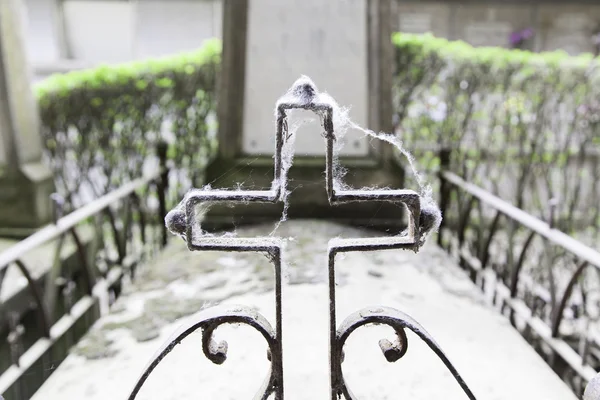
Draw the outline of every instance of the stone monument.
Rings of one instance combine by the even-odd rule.
[[[241,182],[244,189],[264,189],[271,185],[274,148],[275,116],[269,106],[301,75],[308,75],[316,82],[319,90],[327,92],[339,101],[341,106],[349,107],[349,117],[358,124],[374,131],[392,132],[392,94],[393,45],[390,40],[393,20],[391,0],[341,0],[332,2],[319,0],[225,0],[223,4],[223,49],[219,117],[219,156],[207,169],[207,181],[214,188],[232,187]],[[318,120],[299,128],[293,167],[289,171],[291,198],[289,217],[326,218],[363,225],[399,228],[403,210],[388,202],[330,207],[323,189],[325,145]],[[354,187],[377,186],[403,187],[403,170],[393,157],[393,150],[369,138],[357,130],[349,130],[340,156],[341,164],[349,170],[344,180]],[[243,217],[231,208],[214,206],[207,215],[204,227],[224,227],[232,224],[251,223],[278,218],[281,213],[281,205],[245,205]]]
[[[54,190],[53,181],[50,169],[42,161],[42,144],[38,109],[31,87],[30,72],[24,45],[23,23],[25,10],[21,0],[1,0],[0,5],[0,236],[11,237],[25,237],[51,220],[52,210],[49,196]]]

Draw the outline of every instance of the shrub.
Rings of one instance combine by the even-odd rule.
[[[598,160],[600,150],[600,63],[590,55],[570,56],[561,51],[541,53],[495,48],[475,48],[463,42],[446,40],[427,35],[395,34],[392,39],[396,49],[396,66],[394,82],[395,117],[399,133],[407,146],[417,153],[418,161],[434,169],[438,166],[437,151],[441,146],[452,149],[451,168],[465,178],[474,181],[537,216],[547,210],[549,197],[558,197],[560,204],[560,219],[564,230],[573,229],[572,221],[578,219],[597,227],[600,223],[600,166]]]
[[[35,87],[40,107],[43,135],[58,187],[74,207],[92,196],[99,196],[127,181],[141,176],[153,154],[158,141],[165,140],[170,144],[168,155],[179,170],[178,180],[190,183],[201,179],[201,173],[215,146],[216,81],[220,58],[220,41],[212,40],[207,42],[197,51],[161,58],[115,65],[103,65],[96,68],[51,76]]]

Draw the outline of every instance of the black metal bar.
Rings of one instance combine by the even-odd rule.
[[[116,219],[112,210],[108,207],[103,211],[108,218],[109,222],[113,235],[113,239],[117,252],[118,259],[116,261],[118,264],[122,263],[126,256],[126,249],[124,245],[126,238],[125,239],[126,231],[121,232],[118,228]]]
[[[126,256],[131,241],[133,225],[133,216],[134,206],[133,201],[131,195],[122,201],[122,206],[120,210],[119,210],[122,216],[119,219],[124,222],[122,226],[122,236],[123,240],[122,242],[123,252]]]
[[[58,237],[54,251],[53,263],[45,281],[44,297],[44,301],[47,309],[49,320],[51,324],[55,322],[55,318],[54,313],[56,304],[57,292],[57,280],[60,276],[62,267],[61,253],[64,245],[67,232],[65,232]]]
[[[81,264],[85,282],[86,285],[85,290],[86,294],[90,295],[92,294],[92,290],[95,284],[95,274],[92,268],[89,264],[85,249],[74,227],[70,231],[71,236],[76,246],[77,250],[78,257]]]
[[[9,333],[7,339],[7,341],[10,347],[11,361],[15,366],[20,367],[20,359],[24,352],[24,349],[22,339],[25,333],[25,329],[23,325],[19,322],[20,316],[17,314],[11,314],[9,317]]]
[[[143,246],[146,242],[146,215],[144,208],[143,208],[139,197],[136,193],[132,193],[130,196],[132,203],[137,211],[139,220],[140,236]],[[163,230],[166,228],[165,223],[161,224]],[[162,242],[163,246],[165,245],[164,238],[162,238]],[[164,216],[162,216],[161,220],[164,220]]]
[[[515,297],[517,293],[520,273],[525,260],[526,254],[536,234],[536,231],[531,231],[526,240],[520,253],[519,259],[514,267],[513,271],[511,271],[510,292],[511,297]]]
[[[500,212],[497,212],[490,227],[490,232],[489,230],[488,236],[481,253],[481,269],[485,269],[489,260],[489,253],[490,247],[499,224],[499,221],[502,215]],[[483,215],[482,218],[483,220]]]
[[[283,400],[284,387],[283,364],[283,345],[282,308],[282,260],[281,245],[273,246],[270,256],[271,260],[274,265],[275,273],[275,291],[276,313],[276,329],[275,333],[276,341],[274,345],[276,351],[275,356],[270,348],[269,359],[272,363],[272,367],[274,372],[274,378],[273,385],[276,389],[276,399]]]
[[[157,146],[157,152],[159,160],[160,171],[157,186],[157,190],[159,205],[160,221],[164,221],[167,215],[166,194],[168,189],[169,179],[169,172],[167,162],[167,157],[168,145],[165,141],[160,141]],[[168,231],[165,224],[161,223],[162,227],[161,229],[162,233],[161,242],[163,247],[167,245],[168,237]]]
[[[444,247],[443,234],[446,223],[446,218],[450,204],[451,198],[451,187],[446,181],[441,173],[442,171],[450,170],[451,150],[448,148],[442,148],[439,153],[440,163],[440,172],[437,174],[440,181],[440,208],[442,216],[443,217],[440,226],[437,241],[439,247]]]
[[[563,314],[567,304],[567,302],[571,296],[573,289],[579,278],[586,268],[590,264],[584,261],[578,265],[576,271],[572,275],[564,291],[560,301],[555,308],[552,313],[551,334],[553,338],[558,337],[560,330],[560,325],[563,318]]]
[[[467,223],[469,220],[471,212],[473,208],[473,205],[476,200],[475,196],[469,196],[469,200],[466,202],[465,207],[463,212],[460,212],[459,218],[458,233],[458,239],[459,247],[461,247],[464,243],[466,232]],[[459,202],[458,206],[460,211],[461,205]]]
[[[4,281],[5,275],[6,277],[7,268],[3,268],[5,269],[0,269],[0,295],[2,291],[2,285]]]
[[[33,278],[26,265],[19,259],[14,262],[22,274],[27,280],[29,289],[35,301],[39,317],[40,327],[44,337],[49,338],[50,336],[51,319],[44,302],[42,292],[34,278]]]
[[[341,372],[337,367],[339,357],[339,364],[341,364],[343,356],[340,352],[333,350],[337,348],[337,343],[338,339],[337,334],[336,307],[336,293],[335,270],[335,262],[336,252],[330,248],[328,252],[328,281],[329,303],[329,344],[330,358],[329,362],[330,372],[330,384],[331,392],[330,396],[331,400],[339,400],[339,387],[342,379]]]

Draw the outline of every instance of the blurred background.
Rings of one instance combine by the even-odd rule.
[[[91,66],[104,62],[120,62],[167,54],[197,48],[204,40],[221,36],[222,1],[198,0],[27,0],[27,49],[38,80],[53,71]],[[589,2],[534,1],[522,2],[498,0],[481,2],[441,1],[399,1],[394,3],[394,30],[410,33],[432,33],[436,36],[453,40],[463,40],[475,46],[494,46],[532,50],[536,52],[561,49],[573,55],[585,52],[596,53],[598,44],[596,36],[599,32],[600,5]]]
[[[284,326],[293,360],[284,369],[292,398],[314,398],[313,390],[327,392],[327,294],[338,292],[344,312],[373,303],[389,304],[422,319],[451,355],[479,398],[599,399],[593,381],[600,366],[600,0],[519,0],[0,0],[0,393],[7,400],[124,398],[156,349],[180,325],[211,304],[248,303],[274,321],[279,319],[273,297],[279,286],[266,259],[200,252],[192,257],[185,242],[164,227],[168,211],[178,211],[180,234],[189,226],[209,234],[285,237],[290,245],[284,280]],[[325,265],[326,244],[334,237],[394,236],[412,222],[403,203],[379,199],[331,206],[324,187],[325,148],[320,121],[310,113],[290,112],[284,151],[287,194],[279,202],[260,204],[248,201],[217,203],[202,209],[199,221],[188,221],[180,203],[191,188],[257,190],[274,189],[275,103],[304,74],[336,100],[336,183],[341,188],[406,188],[418,192],[422,209],[439,207],[444,219],[416,255],[358,255],[342,260],[351,266],[329,283]],[[416,399],[465,398],[446,370],[429,370],[426,346],[390,368],[371,363],[364,338],[348,374],[364,382],[356,392],[369,398],[405,390]],[[194,398],[195,386],[207,386],[207,399],[230,389],[233,397],[255,391],[254,378],[268,369],[260,347],[264,369],[225,369],[224,379],[210,380],[212,365],[199,353],[189,361],[190,347],[176,356],[139,398]],[[247,358],[231,357],[248,366]]]

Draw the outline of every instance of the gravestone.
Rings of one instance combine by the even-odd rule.
[[[234,186],[241,182],[245,189],[267,189],[273,180],[272,159],[274,152],[275,117],[271,106],[300,75],[309,75],[320,90],[331,94],[342,106],[350,108],[349,117],[358,124],[375,131],[393,132],[391,91],[393,62],[392,28],[397,22],[392,12],[391,0],[342,0],[331,2],[316,0],[225,0],[223,4],[223,48],[219,112],[219,156],[207,169],[206,179],[214,188]],[[330,218],[343,222],[400,228],[402,210],[391,204],[367,204],[329,208],[326,192],[321,190],[323,182],[325,145],[318,120],[299,128],[296,137],[294,166],[289,172],[291,197],[290,217]],[[403,186],[403,170],[393,158],[392,150],[356,131],[348,130],[340,155],[341,163],[349,169],[344,181],[355,187],[374,186]],[[204,224],[209,229],[278,218],[281,213],[280,205],[261,205],[244,207],[244,216],[238,215],[234,209],[216,206],[210,209]]]
[[[76,0],[63,0],[62,7],[64,18],[66,37],[72,58],[91,63],[114,63],[130,61],[134,58],[134,27],[136,2],[122,1]]]
[[[141,58],[161,56],[178,52],[194,50],[201,46],[204,40],[221,36],[221,2],[217,0],[192,1],[186,0],[137,0],[135,8],[134,40],[135,46],[134,52],[136,58]]]
[[[327,85],[324,89],[342,104],[352,106],[350,111],[354,121],[365,127],[367,123],[368,78],[367,63],[367,21],[365,17],[366,5],[365,0],[345,0],[326,2],[319,0],[290,0],[283,2],[276,0],[260,0],[260,2],[250,1],[248,11],[247,48],[245,90],[242,131],[243,135],[243,154],[272,154],[274,139],[273,111],[264,105],[270,104],[284,92],[295,79],[304,74],[316,81]],[[317,123],[299,128],[295,143],[297,154],[324,155],[325,147],[314,142],[321,130]],[[342,150],[343,155],[366,156],[368,152],[368,140],[355,132],[349,132],[349,145]]]
[[[62,13],[60,10],[60,4],[62,0],[25,0],[25,4],[27,9],[26,42],[28,58],[33,65],[47,65],[58,61],[66,56],[66,48],[64,40],[64,33],[62,21]]]
[[[33,70],[32,83],[36,83],[55,73],[62,73],[81,68],[74,60],[68,60],[68,56],[63,19],[63,14],[61,6],[63,0],[24,0],[27,9],[26,40],[27,55]]]
[[[51,220],[51,205],[49,197],[53,190],[53,182],[51,172],[42,161],[42,145],[37,105],[30,85],[30,73],[25,50],[23,22],[25,18],[25,9],[21,0],[1,0],[0,5],[0,236],[24,237]]]

